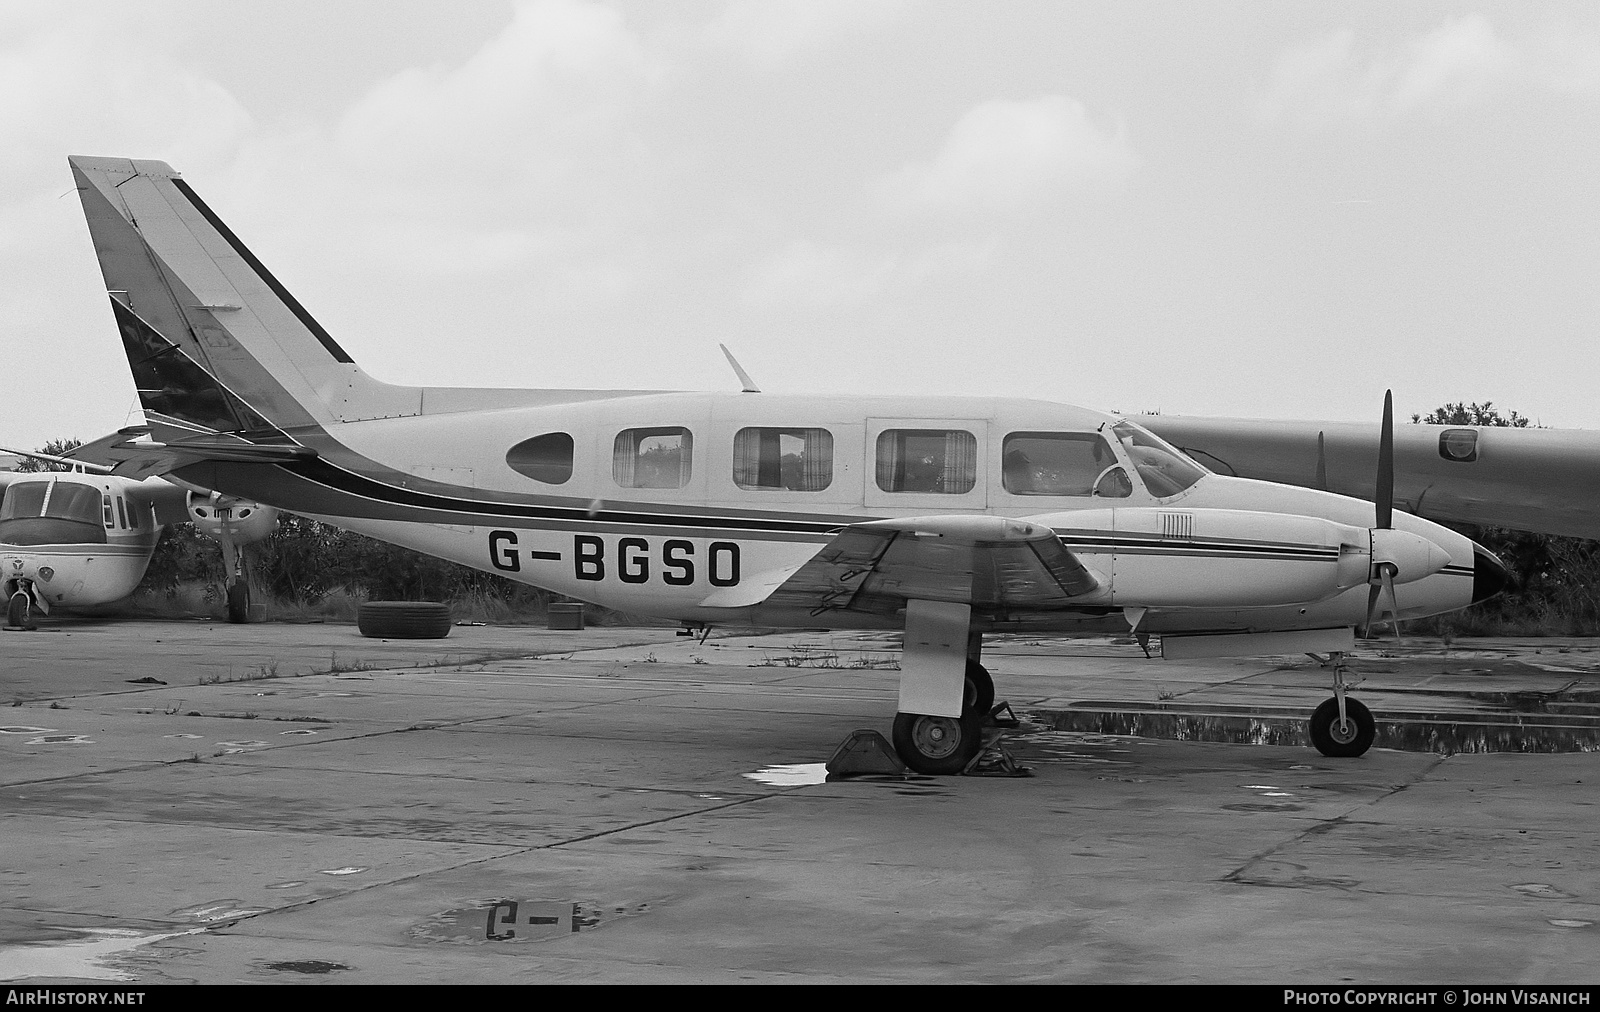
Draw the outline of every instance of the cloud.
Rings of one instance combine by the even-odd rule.
[[[1012,211],[1034,207],[1070,194],[1116,187],[1140,165],[1122,129],[1110,134],[1092,122],[1082,104],[1066,96],[1048,95],[1033,100],[993,100],[976,106],[959,119],[932,160],[908,165],[878,183],[879,193],[896,205],[954,211]]]
[[[85,25],[70,20],[23,27],[0,46],[0,174],[9,192],[71,185],[64,159],[71,153],[149,157],[209,166],[227,159],[254,125],[246,109],[220,84],[187,68],[133,28],[127,33],[85,30]]]
[[[1311,126],[1329,122],[1401,118],[1429,108],[1471,103],[1513,87],[1594,96],[1600,95],[1600,43],[1590,36],[1567,34],[1506,39],[1479,13],[1447,21],[1426,35],[1389,48],[1360,46],[1354,32],[1345,28],[1318,42],[1281,53],[1257,106],[1257,119],[1263,123],[1290,122]]]
[[[337,129],[337,147],[348,162],[369,164],[387,175],[401,175],[416,179],[471,165],[493,164],[497,171],[515,177],[536,165],[558,175],[570,168],[558,164],[576,152],[605,143],[653,73],[651,61],[618,12],[606,6],[574,0],[539,0],[518,5],[509,24],[461,65],[409,68],[373,86],[347,113]]]
[[[936,279],[974,273],[987,267],[999,244],[994,238],[980,242],[942,242],[914,251],[887,251],[799,240],[749,270],[743,294],[746,304],[770,308],[820,308],[855,305],[872,299],[891,289],[910,287]]]
[[[814,51],[852,34],[865,34],[893,21],[909,8],[909,0],[732,0],[705,29],[704,38],[711,47],[733,52],[751,65],[769,68],[779,67],[805,53]]]

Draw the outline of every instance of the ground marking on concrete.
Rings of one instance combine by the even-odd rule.
[[[156,941],[201,932],[205,928],[192,928],[184,931],[150,934],[128,929],[73,929],[96,937],[46,945],[26,945],[0,949],[0,981],[13,981],[31,978],[81,978],[124,981],[137,979],[133,974],[101,965],[102,960]]]
[[[18,725],[6,725],[0,727],[0,734],[40,734],[49,733],[57,730],[51,728],[37,727]]]
[[[94,741],[81,734],[49,734],[29,739],[25,744],[94,744]]]
[[[782,764],[765,767],[755,772],[743,772],[740,776],[771,786],[783,787],[812,785],[826,782],[827,772],[825,763],[812,763],[808,764]]]

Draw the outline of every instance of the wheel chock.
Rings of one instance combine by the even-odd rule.
[[[1008,701],[1002,701],[994,705],[987,717],[987,722],[994,726],[1006,728],[1020,728],[1021,722],[1012,709]]]
[[[963,776],[1007,777],[1020,778],[1034,776],[1030,768],[1018,765],[1003,743],[1005,731],[985,733],[985,742],[978,752],[962,771]]]
[[[854,731],[840,744],[826,764],[826,771],[831,776],[835,775],[844,776],[873,774],[884,775],[905,775],[908,768],[900,761],[889,741],[879,732],[869,729],[859,729]]]

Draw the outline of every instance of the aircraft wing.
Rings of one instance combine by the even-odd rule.
[[[738,608],[759,605],[820,613],[834,609],[892,614],[909,599],[969,604],[976,610],[1049,609],[1074,607],[1100,586],[1100,579],[1069,552],[1049,526],[1000,517],[955,515],[873,521],[844,527],[827,546],[802,565],[749,577],[738,586],[714,592],[701,602],[704,607]]]
[[[1395,426],[1394,507],[1433,520],[1518,529],[1553,535],[1600,538],[1600,511],[1595,504],[1595,490],[1600,488],[1600,431],[1412,424]],[[1152,415],[1133,419],[1219,473],[1317,488],[1370,500],[1375,496],[1379,434],[1378,424],[1262,420]]]

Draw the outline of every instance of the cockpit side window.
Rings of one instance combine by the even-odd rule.
[[[1158,498],[1164,498],[1176,495],[1190,487],[1209,472],[1191,459],[1143,428],[1125,420],[1112,425],[1112,431],[1119,439],[1150,494]]]
[[[1002,457],[1002,483],[1006,491],[1018,495],[1090,496],[1094,494],[1117,497],[1128,495],[1127,482],[1102,481],[1109,471],[1120,470],[1118,459],[1106,439],[1098,433],[1019,432],[1010,434],[1004,439]]]

